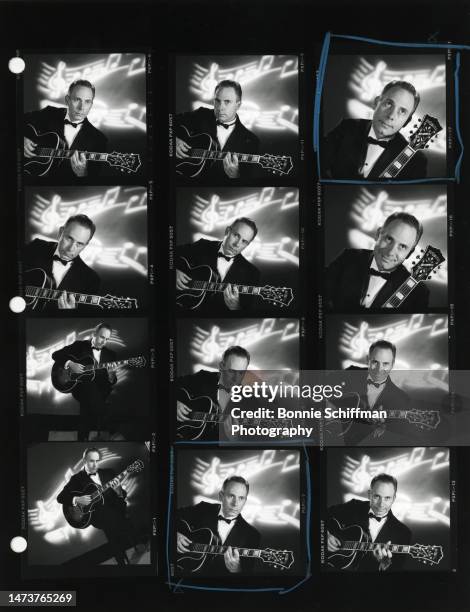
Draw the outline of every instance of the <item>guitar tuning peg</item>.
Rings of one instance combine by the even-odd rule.
[[[424,253],[424,249],[421,249],[420,252],[423,253]]]
[[[428,276],[427,279],[427,280],[431,280],[432,278],[432,276]]]
[[[421,122],[423,120],[420,118],[418,118],[418,122]]]
[[[416,122],[413,126],[413,128],[416,128],[417,126]]]

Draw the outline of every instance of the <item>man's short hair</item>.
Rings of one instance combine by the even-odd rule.
[[[79,87],[86,87],[91,89],[93,94],[93,99],[95,95],[95,88],[93,84],[89,81],[84,79],[79,79],[71,83],[68,89],[68,95],[72,95],[74,88]]]
[[[95,447],[89,447],[85,449],[82,456],[83,461],[85,461],[88,454],[92,452],[94,452],[98,453],[99,457],[99,460],[101,460],[101,453],[99,449]]]
[[[231,225],[229,226],[232,228],[238,223],[242,223],[247,225],[253,230],[254,234],[252,240],[257,236],[258,230],[256,223],[251,219],[247,217],[242,217],[235,219]]]
[[[248,496],[249,490],[249,483],[244,478],[240,476],[235,475],[229,477],[225,479],[222,485],[222,491],[225,491],[227,485],[231,483],[232,482],[238,483],[244,485],[246,488],[247,494]]]
[[[214,91],[214,95],[217,95],[218,91],[223,88],[232,88],[234,89],[238,99],[240,102],[242,99],[242,89],[240,83],[236,81],[232,80],[221,80],[216,86]]]
[[[391,81],[385,85],[380,95],[381,98],[388,90],[396,87],[403,89],[407,91],[413,95],[414,101],[414,106],[412,112],[410,113],[410,117],[412,116],[419,104],[420,100],[420,95],[412,84],[406,81],[396,80]]]
[[[396,346],[392,343],[388,341],[384,340],[378,340],[376,341],[370,345],[368,354],[369,358],[370,358],[373,352],[376,348],[383,349],[387,349],[392,351],[393,356],[393,360],[395,360],[396,354]]]
[[[417,235],[414,247],[419,241],[423,233],[423,226],[419,220],[414,216],[406,212],[395,212],[387,217],[383,224],[382,229],[384,228],[389,224],[395,221],[400,221],[412,227],[416,230]]]
[[[90,230],[90,241],[93,236],[96,230],[96,226],[92,220],[86,215],[82,214],[78,214],[72,216],[67,219],[65,223],[64,228],[71,223],[75,222],[81,225],[86,228]]]
[[[240,346],[232,346],[225,350],[222,356],[222,362],[226,362],[227,359],[232,355],[233,355],[247,359],[249,365],[250,359],[251,359],[250,354],[247,350]]]
[[[370,489],[372,489],[375,483],[378,482],[382,482],[386,483],[391,484],[394,486],[395,492],[396,494],[398,484],[396,478],[389,474],[385,473],[379,473],[381,474],[377,474],[374,478],[373,477],[370,483]]]
[[[113,329],[112,329],[111,325],[105,322],[100,322],[95,328],[93,334],[94,335],[98,334],[101,329],[108,329],[112,334]]]

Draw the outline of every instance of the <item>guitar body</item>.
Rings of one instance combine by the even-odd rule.
[[[191,421],[178,422],[177,429],[177,437],[186,440],[196,440],[204,437],[207,430],[216,427],[218,422],[197,420],[189,420]],[[185,388],[181,388],[177,399],[190,408],[192,412],[201,412],[212,415],[217,414],[217,407],[209,396],[200,396],[192,397]]]
[[[215,162],[206,158],[188,158],[183,160],[179,160],[176,164],[176,173],[187,178],[194,178],[203,174],[207,164],[211,165]],[[183,140],[193,149],[201,149],[211,151],[218,150],[218,146],[209,133],[203,133],[191,135],[185,126],[181,126],[186,133]],[[191,156],[191,150],[187,153]]]
[[[209,554],[202,552],[190,551],[192,552],[183,553],[178,557],[176,562],[179,570],[186,573],[196,573],[202,568]],[[220,544],[218,537],[214,534],[210,528],[200,528],[192,530],[187,522],[182,520],[186,527],[186,531],[185,535],[193,541],[208,546]]]
[[[53,150],[66,149],[66,145],[62,138],[55,132],[49,132],[39,133],[32,124],[28,124],[27,129],[26,136],[36,143],[38,148],[49,148]],[[48,157],[25,158],[24,167],[24,172],[29,175],[38,177],[47,175],[53,164],[61,164],[64,159],[56,158],[52,155]]]
[[[87,506],[78,504],[76,506],[70,505],[64,505],[63,510],[64,516],[67,521],[72,527],[80,529],[86,528],[90,523],[92,516],[92,512],[97,508],[105,504],[104,495],[100,493],[99,497]],[[72,492],[73,497],[79,497],[85,495],[92,495],[100,491],[100,487],[94,483],[90,483],[83,491],[76,491]]]
[[[25,276],[23,284],[25,286],[32,286],[47,290],[54,289],[54,280],[41,268],[33,268],[25,272]],[[25,295],[24,297],[27,307],[31,310],[39,311],[44,309],[48,301],[43,300],[39,297],[28,297]]]
[[[356,569],[361,560],[367,552],[356,550],[340,550],[336,552],[328,552],[328,558],[327,562],[329,566],[339,570],[352,570]],[[353,525],[344,527],[334,518],[328,522],[328,531],[342,541],[369,542],[370,539],[366,532],[358,525]]]
[[[68,359],[85,366],[86,370],[80,374],[73,374],[70,370],[66,369],[55,362],[51,371],[51,380],[55,389],[62,393],[70,393],[78,383],[88,381],[93,381],[97,372],[93,368],[94,362],[92,357],[88,355],[77,357],[69,354]]]
[[[208,265],[191,266],[187,259],[183,257],[179,257],[178,268],[196,281],[211,282],[220,282],[219,275]],[[207,293],[206,289],[186,289],[182,291],[177,291],[176,304],[181,308],[193,310],[198,308],[202,303],[206,297]]]

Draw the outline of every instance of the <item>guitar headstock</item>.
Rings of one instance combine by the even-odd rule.
[[[414,558],[426,564],[436,565],[442,560],[443,556],[442,546],[416,544],[410,547],[410,555]]]
[[[143,461],[139,460],[137,460],[127,467],[126,471],[129,473],[137,473],[143,470],[144,469],[144,465]]]
[[[417,263],[412,269],[412,276],[416,281],[429,280],[432,273],[437,271],[436,269],[445,259],[440,250],[430,245],[428,245]]]
[[[406,413],[406,419],[411,423],[420,427],[424,429],[436,429],[440,422],[440,415],[438,411],[434,410],[427,411],[425,410],[411,410]]]
[[[277,306],[285,307],[289,305],[293,299],[293,293],[291,288],[281,287],[283,288],[268,286],[266,285],[260,289],[259,295],[265,300],[272,302]]]
[[[137,356],[139,357],[134,357],[129,359],[127,362],[130,367],[136,368],[140,368],[145,367],[146,363],[146,360],[144,356]]]
[[[279,551],[272,549],[266,549],[261,551],[260,557],[263,561],[263,562],[271,564],[282,569],[289,569],[292,565],[294,561],[294,556],[292,551]]]
[[[409,141],[410,146],[415,150],[425,149],[429,147],[429,143],[433,137],[443,129],[438,120],[439,119],[426,114],[422,120],[418,119],[420,125],[415,124],[413,127],[417,127],[416,131],[410,136]]]
[[[114,152],[107,155],[107,161],[111,166],[115,167],[124,172],[131,173],[135,173],[140,168],[141,164],[140,158],[139,154]]]
[[[133,298],[128,298],[118,297],[108,294],[100,298],[99,305],[100,307],[108,309],[118,309],[122,310],[129,309],[134,309],[138,308],[137,300]]]
[[[290,173],[293,167],[292,158],[289,156],[277,156],[270,154],[265,154],[260,156],[259,162],[262,167],[276,174],[282,175],[286,175]]]

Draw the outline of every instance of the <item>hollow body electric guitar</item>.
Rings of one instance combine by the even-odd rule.
[[[177,291],[176,303],[180,307],[193,310],[198,308],[210,294],[223,293],[228,286],[236,287],[241,295],[253,295],[261,297],[265,301],[271,302],[274,306],[283,307],[289,306],[293,299],[293,292],[291,288],[285,287],[275,287],[266,285],[262,287],[258,287],[245,285],[239,285],[235,283],[225,283],[220,280],[219,274],[212,269],[209,265],[204,265],[192,266],[188,260],[184,257],[180,257],[177,267],[192,278],[187,287],[188,288],[181,291]]]
[[[180,570],[186,573],[196,573],[202,568],[208,558],[212,555],[224,555],[228,548],[228,546],[221,545],[219,538],[210,528],[200,528],[192,530],[187,522],[183,520],[181,522],[186,526],[185,533],[192,541],[188,547],[191,551],[181,554],[177,559],[177,565]],[[292,551],[282,550],[241,548],[232,546],[232,549],[236,549],[242,558],[257,558],[267,563],[283,570],[291,567],[294,562],[294,556]]]
[[[36,268],[27,271],[25,280],[24,295],[27,307],[32,310],[41,310],[49,303],[53,301],[58,301],[64,290],[56,287],[52,278],[41,268]],[[136,299],[132,298],[117,297],[109,294],[102,296],[80,293],[72,291],[65,291],[69,295],[73,295],[75,299],[76,305],[96,306],[102,309],[109,309],[128,310],[138,308],[138,304]]]
[[[72,491],[72,497],[81,497],[86,495],[91,497],[91,502],[88,504],[63,505],[63,513],[65,518],[70,525],[75,528],[81,529],[85,528],[89,525],[92,518],[92,514],[98,507],[103,506],[106,502],[106,492],[120,485],[120,483],[124,477],[130,474],[137,473],[144,469],[144,463],[140,460],[136,460],[115,478],[119,479],[119,484],[112,486],[111,481],[101,486],[91,481],[82,491]],[[123,514],[126,507],[125,501],[121,499]]]
[[[380,175],[379,178],[391,179],[397,176],[416,153],[420,150],[429,147],[429,143],[433,138],[438,133],[443,129],[438,120],[438,119],[429,115],[425,115],[422,120],[418,119],[421,125],[416,124],[413,126],[418,128],[411,136],[407,145],[389,165],[385,169]]]
[[[34,154],[34,158],[25,158],[24,165],[24,170],[26,174],[39,177],[46,176],[54,165],[59,165],[73,156],[76,150],[68,148],[66,143],[57,132],[49,132],[39,133],[32,124],[27,124],[26,129],[25,136],[31,140],[37,145]],[[104,162],[115,168],[127,173],[135,173],[141,167],[140,154],[115,152],[111,153],[98,152],[78,151],[78,153],[84,154],[87,160],[95,162]]]
[[[334,518],[328,522],[328,531],[338,538],[341,542],[339,550],[335,552],[329,552],[327,561],[328,565],[337,569],[348,570],[352,570],[356,569],[365,555],[372,552],[377,545],[384,545],[386,543],[372,542],[370,537],[360,525],[343,526]],[[416,544],[412,545],[392,544],[389,547],[392,554],[406,554],[419,561],[431,565],[437,565],[443,558],[442,546]]]
[[[70,393],[77,384],[94,380],[97,370],[104,369],[110,371],[117,369],[120,366],[126,366],[132,368],[140,368],[145,367],[146,363],[145,357],[139,356],[117,361],[102,363],[97,364],[91,355],[77,356],[71,354],[67,356],[67,360],[83,365],[85,369],[82,373],[75,374],[57,363],[54,363],[51,373],[51,380],[55,389],[62,393]]]
[[[206,133],[191,135],[185,126],[181,126],[186,133],[183,139],[191,148],[187,153],[190,157],[176,162],[176,170],[177,174],[182,175],[188,178],[194,178],[203,176],[205,170],[214,163],[223,162],[223,160],[228,153],[237,155],[239,163],[250,163],[259,165],[265,169],[275,174],[282,175],[286,175],[290,173],[293,167],[292,158],[289,156],[278,156],[270,154],[250,154],[221,150],[216,140],[214,140],[210,134]]]
[[[423,254],[417,263],[413,267],[410,275],[395,292],[391,297],[389,297],[382,307],[387,308],[397,308],[401,305],[420,282],[432,279],[431,273],[436,273],[438,268],[445,260],[440,250],[428,244],[425,250],[422,250]]]

